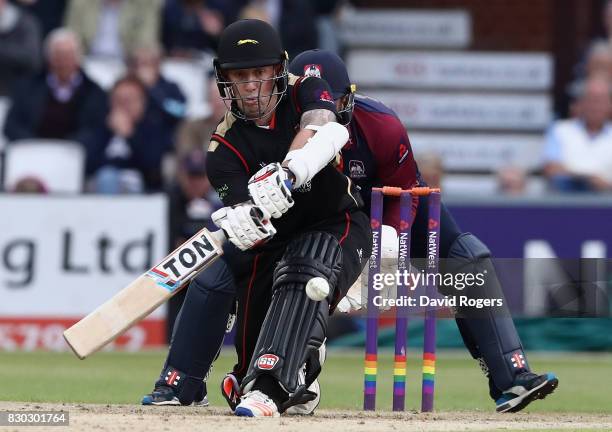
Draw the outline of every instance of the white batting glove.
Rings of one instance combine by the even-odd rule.
[[[360,277],[351,287],[347,293],[346,296],[341,299],[336,308],[341,312],[345,313],[349,313],[352,311],[356,311],[362,309],[361,281]]]
[[[214,223],[226,233],[228,240],[241,250],[248,250],[268,240],[276,234],[276,230],[269,220],[270,216],[266,210],[249,203],[245,203],[230,207],[224,207],[214,212],[211,216]]]
[[[270,163],[252,176],[248,183],[248,187],[250,195],[254,203],[261,208],[266,210],[273,218],[279,218],[285,213],[294,205],[294,201],[291,195],[290,185],[291,183],[287,172],[282,168],[280,163]]]
[[[369,266],[366,265],[362,272],[347,293],[347,295],[337,304],[337,309],[343,312],[349,312],[363,308],[367,308],[368,304],[368,282]],[[380,271],[383,276],[388,273],[394,275],[398,269],[397,265],[398,243],[397,235],[394,228],[383,224],[382,229],[381,254],[381,266]],[[381,300],[381,304],[378,308],[383,311],[391,309],[388,302],[384,300],[397,298],[397,286],[393,283],[389,285],[383,284],[382,289],[374,291],[375,296],[380,296]]]

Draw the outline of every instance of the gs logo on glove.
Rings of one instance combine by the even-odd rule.
[[[279,357],[273,354],[265,354],[261,356],[260,356],[257,361],[257,368],[263,370],[269,370],[273,369],[276,364],[278,363],[279,359]]]

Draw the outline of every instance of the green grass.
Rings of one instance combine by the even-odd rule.
[[[100,353],[84,361],[79,361],[71,353],[21,352],[10,353],[2,352],[0,359],[0,401],[110,403],[138,404],[142,395],[150,390],[163,362],[164,352],[125,353]],[[567,412],[612,413],[612,393],[610,387],[612,372],[612,355],[572,355],[560,354],[530,355],[531,366],[538,371],[554,371],[560,378],[560,386],[553,395],[530,406],[531,412]],[[466,358],[464,354],[441,352],[438,356],[436,379],[436,410],[476,410],[492,412],[493,405],[489,398],[486,382],[475,361]],[[362,352],[331,351],[328,356],[321,382],[323,389],[322,408],[361,409],[363,377]],[[392,368],[392,353],[380,353],[377,408],[389,411],[391,404]],[[420,402],[420,364],[417,352],[409,352],[407,408],[417,410]],[[215,366],[209,385],[211,402],[216,405],[224,404],[217,387],[224,372],[231,369],[233,358],[230,352],[224,352]]]

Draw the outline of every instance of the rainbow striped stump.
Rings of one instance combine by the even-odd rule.
[[[381,259],[383,196],[383,192],[372,189],[371,202],[370,222],[373,241],[372,252],[368,264],[369,269],[368,274],[368,296],[366,326],[366,340],[364,374],[364,410],[375,410],[376,398],[377,362],[378,336],[378,322],[379,314],[378,307],[374,305],[373,299],[378,293],[374,289],[374,279],[375,275],[380,273]]]
[[[425,412],[429,412],[433,411],[434,400],[436,343],[436,309],[433,307],[428,307],[425,313],[424,324],[423,367],[423,373],[421,403],[421,411]],[[428,204],[428,217],[429,221],[428,238],[427,244],[431,247],[431,245],[435,245],[434,260],[428,260],[427,269],[427,274],[435,274],[438,272],[439,258],[440,216],[440,192],[434,192],[429,195]],[[437,287],[433,284],[427,286],[427,294],[431,299],[437,294]]]
[[[435,383],[435,360],[436,356],[435,353],[424,353],[423,356],[422,381],[422,403],[421,410],[424,412],[429,412],[433,411],[433,402]]]
[[[406,354],[402,355],[395,355],[394,367],[393,372],[393,411],[404,411],[405,394],[406,374]]]
[[[364,381],[364,410],[375,410],[376,400],[378,333],[379,309],[373,303],[374,296],[379,294],[373,289],[374,275],[380,273],[381,263],[381,225],[383,217],[383,194],[400,198],[400,217],[398,247],[398,271],[402,273],[410,270],[410,252],[411,230],[414,219],[412,208],[413,197],[428,196],[427,248],[425,252],[428,259],[426,273],[437,273],[439,262],[440,212],[440,190],[426,187],[418,187],[407,190],[386,186],[382,188],[372,188],[370,219],[373,241],[372,253],[368,265],[368,292],[365,352]],[[393,374],[393,411],[404,411],[407,379],[406,360],[408,313],[405,308],[395,308],[395,350]],[[422,388],[421,411],[426,412],[433,411],[435,382],[436,334],[436,308],[430,308],[425,311],[425,321],[423,353]],[[398,280],[397,293],[398,298],[408,296],[412,287]],[[426,287],[428,296],[432,298],[437,294],[437,288],[434,284]]]
[[[364,379],[364,410],[374,410],[375,408],[376,391],[377,369],[377,353],[366,354],[365,358]]]
[[[395,351],[393,377],[393,401],[392,403],[393,411],[403,411],[405,406],[406,366],[407,327],[408,323],[407,312],[405,308],[395,308]],[[411,229],[413,221],[413,217],[411,209],[412,205],[412,195],[408,192],[404,191],[400,193],[400,217],[398,247],[398,271],[401,273],[408,272],[410,267],[410,245]],[[397,290],[397,297],[401,298],[409,296],[409,287],[401,281],[398,281]]]

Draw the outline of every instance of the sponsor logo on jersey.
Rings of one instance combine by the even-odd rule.
[[[298,188],[293,190],[293,192],[302,193],[306,193],[311,191],[312,186],[311,181],[308,181],[306,182]]]
[[[309,64],[304,66],[304,71],[303,75],[305,76],[321,78],[321,72],[322,68],[321,65],[317,64]]]
[[[260,43],[256,40],[252,39],[242,39],[237,42],[237,45],[240,46],[246,44],[258,44]]]
[[[359,160],[350,160],[349,163],[349,171],[350,177],[354,179],[365,178],[366,176],[365,168],[363,162]]]
[[[321,101],[334,103],[334,101],[332,97],[328,91],[326,90],[324,90],[320,93],[319,98]]]
[[[229,193],[229,187],[227,184],[223,184],[223,185],[216,189],[216,191],[220,199],[223,200]]]
[[[265,370],[269,370],[273,369],[278,362],[279,361],[279,357],[273,354],[264,354],[258,358],[256,365],[258,369]]]
[[[404,138],[402,138],[399,145],[398,160],[398,164],[400,164],[405,161],[409,154],[410,153],[408,145],[406,143]]]

